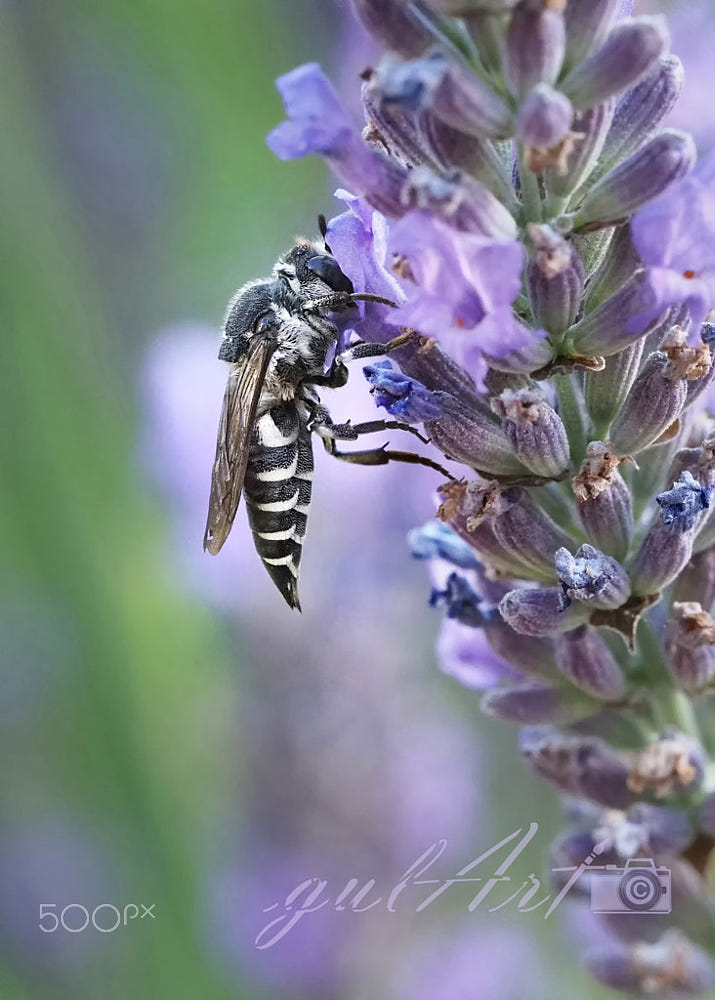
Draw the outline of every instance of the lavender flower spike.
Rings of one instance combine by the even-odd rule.
[[[394,367],[390,361],[384,360],[363,367],[363,373],[371,387],[370,391],[377,405],[386,409],[388,413],[410,424],[432,421],[442,416],[443,410],[440,394],[426,389],[420,382],[405,375]]]

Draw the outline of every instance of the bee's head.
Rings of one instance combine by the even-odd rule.
[[[277,333],[279,324],[277,315],[273,308],[274,298],[274,283],[262,281],[249,283],[239,290],[230,303],[224,325],[224,333],[219,352],[219,359],[230,362],[238,362],[246,352],[254,336],[270,336]]]
[[[354,293],[353,285],[325,244],[299,239],[294,245],[277,263],[275,273],[279,281],[283,282],[295,295],[314,298],[334,292]]]

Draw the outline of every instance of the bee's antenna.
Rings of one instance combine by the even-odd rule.
[[[327,232],[327,223],[324,214],[320,213],[318,216],[318,225],[319,231],[324,241],[325,248],[328,253],[332,254],[332,251],[326,240]]]

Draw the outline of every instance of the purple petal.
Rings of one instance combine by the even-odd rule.
[[[487,641],[483,630],[464,625],[446,617],[443,622],[437,646],[437,651],[439,666],[443,672],[455,678],[465,686],[474,689],[483,690],[519,677],[515,671],[493,652]]]

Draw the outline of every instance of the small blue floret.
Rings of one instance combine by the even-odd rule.
[[[715,486],[702,486],[689,471],[684,471],[673,485],[672,489],[657,496],[656,500],[662,509],[663,515],[663,523],[676,533],[684,533],[694,528],[702,511],[709,508]]]

